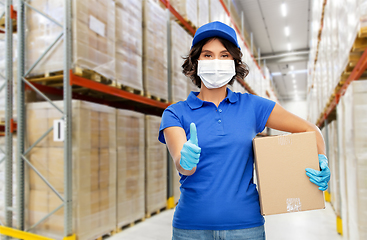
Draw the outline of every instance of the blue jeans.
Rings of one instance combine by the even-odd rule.
[[[245,229],[231,230],[189,230],[183,229],[173,228],[173,235],[172,240],[265,240],[265,233],[264,226],[257,227]]]

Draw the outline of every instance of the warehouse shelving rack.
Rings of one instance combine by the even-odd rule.
[[[345,79],[342,72],[341,80],[338,83],[325,106],[318,119],[316,122],[316,124],[320,129],[325,127],[326,154],[329,155],[329,143],[328,124],[335,120],[336,120],[336,108],[341,98],[346,92],[350,84],[354,81],[358,81],[365,72],[367,68],[367,49],[365,44],[359,44],[360,38],[366,38],[367,36],[366,28],[362,28],[357,35],[351,53],[356,45],[356,49],[363,50],[363,53],[357,61],[355,57],[349,59],[348,66],[344,71],[348,77]],[[324,0],[322,6],[322,13],[320,21],[320,27],[318,33],[318,40],[316,48],[316,53],[314,61],[314,72],[316,68],[316,64],[318,60],[318,56],[322,33],[324,25],[324,16],[327,0]],[[336,218],[336,229],[339,234],[343,235],[343,225],[341,216],[337,215]],[[325,200],[329,202],[331,201],[331,196],[328,189],[325,193]],[[354,70],[350,70],[352,66]],[[310,92],[312,85],[309,90]]]
[[[352,81],[359,79],[367,68],[367,48],[360,58],[350,74],[346,80],[340,80],[338,84],[335,88],[334,93],[330,96],[329,101],[326,105],[324,109],[316,123],[316,125],[320,128],[327,125],[327,123],[334,119],[335,111],[336,107],[339,102],[340,98],[344,95],[348,87]],[[318,40],[316,50],[317,48],[314,63],[314,70],[315,72],[317,62],[322,32],[324,24],[324,17],[325,7],[327,3],[327,0],[324,0],[322,6],[322,13],[320,21],[320,27],[318,33]],[[367,36],[366,33],[359,34],[365,37]]]
[[[75,75],[72,70],[71,39],[71,0],[65,0],[64,20],[63,24],[59,23],[49,16],[22,0],[18,0],[17,11],[18,58],[17,101],[18,101],[17,112],[17,157],[16,161],[17,165],[17,180],[16,207],[12,209],[12,134],[15,125],[12,120],[12,50],[12,23],[11,17],[12,1],[7,0],[6,4],[7,10],[6,15],[6,34],[7,50],[6,83],[2,88],[6,88],[7,92],[6,119],[5,126],[6,146],[5,155],[6,167],[6,220],[5,227],[0,227],[0,233],[17,238],[32,237],[47,239],[43,237],[32,234],[28,232],[44,221],[50,216],[63,207],[64,207],[64,236],[71,239],[76,238],[72,231],[72,164],[71,153],[72,155],[71,131],[72,107],[71,102],[72,98],[90,101],[123,108],[125,104],[82,95],[72,92],[72,86],[74,85],[83,87],[138,104],[137,108],[141,108],[145,111],[155,114],[161,113],[170,104],[148,98],[106,85]],[[27,154],[44,138],[53,130],[53,126],[49,129],[31,146],[25,150],[25,89],[30,89],[36,92],[59,111],[63,115],[62,119],[65,123],[64,134],[65,138],[64,143],[64,196],[61,195],[42,175],[30,162],[27,158]],[[25,163],[37,173],[37,174],[63,202],[63,203],[34,225],[25,230],[24,221],[24,175]],[[47,19],[63,28],[62,32],[29,69],[25,70],[25,9],[29,8],[37,12]],[[62,38],[64,41],[64,58],[63,81],[63,88],[59,89],[28,81],[27,77],[43,58]],[[55,105],[52,100],[47,97],[47,93],[62,95],[64,107],[62,110]],[[12,229],[13,224],[12,219],[13,212],[15,212],[17,221],[15,227],[19,230]],[[132,106],[127,106],[127,108],[135,108]]]
[[[169,103],[155,100],[119,89],[97,82],[75,75],[72,70],[71,39],[71,0],[65,0],[64,22],[61,24],[46,14],[38,10],[23,0],[17,0],[17,11],[15,15],[12,0],[6,0],[6,57],[6,71],[5,75],[6,83],[1,89],[6,89],[6,117],[4,126],[6,143],[5,157],[6,169],[6,187],[5,191],[6,221],[4,226],[0,226],[0,234],[22,239],[29,237],[41,239],[49,239],[28,232],[64,206],[64,233],[65,239],[75,239],[72,227],[72,154],[71,129],[72,109],[71,100],[76,99],[89,101],[107,105],[114,107],[140,111],[149,114],[160,115],[172,100],[172,92],[169,86]],[[61,119],[65,122],[64,135],[64,186],[65,192],[63,197],[27,159],[27,154],[52,131],[53,127],[49,129],[29,148],[25,150],[25,128],[26,124],[25,105],[25,93],[26,89],[34,91],[42,97],[64,115]],[[39,176],[63,202],[63,203],[34,225],[25,230],[24,221],[24,182],[25,164],[33,169]],[[62,32],[29,69],[25,69],[25,25],[26,19],[25,12],[26,8],[30,8],[49,20],[63,28]],[[48,86],[29,81],[27,77],[43,58],[62,38],[63,40],[64,57],[63,82],[62,89]],[[12,41],[13,21],[16,17],[16,23],[18,40],[17,93],[17,123],[13,123],[13,95],[12,56],[13,52]],[[17,169],[17,179],[16,206],[12,207],[12,134],[17,128],[17,157],[16,161]],[[160,0],[167,9],[167,24],[170,25],[171,13],[194,35],[195,31],[187,21],[169,4],[169,0]],[[80,94],[72,91],[72,86],[78,86],[86,88],[114,97],[114,101]],[[47,94],[63,96],[63,111],[56,106]],[[248,92],[255,94],[247,83],[240,82]],[[168,195],[173,197],[173,187],[169,180]],[[16,229],[13,229],[12,216],[16,213]],[[170,52],[170,37],[168,37],[168,55]],[[168,204],[173,208],[172,199],[168,198]],[[171,85],[171,77],[168,72],[168,84]],[[222,0],[220,0],[227,13],[230,15]],[[116,102],[116,98],[123,100],[125,102]],[[168,71],[172,71],[169,66]],[[169,179],[173,177],[169,175]]]

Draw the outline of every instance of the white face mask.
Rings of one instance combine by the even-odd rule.
[[[198,65],[197,74],[201,79],[205,86],[209,89],[219,88],[227,84],[236,74],[235,69],[235,65],[234,60],[220,60],[217,59],[213,60],[198,60]]]

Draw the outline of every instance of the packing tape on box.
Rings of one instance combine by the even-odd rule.
[[[286,200],[287,206],[287,212],[296,212],[301,211],[301,202],[299,198],[289,198]]]

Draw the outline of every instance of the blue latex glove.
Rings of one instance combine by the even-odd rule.
[[[201,149],[198,145],[197,131],[195,123],[191,123],[190,126],[190,138],[183,146],[181,153],[180,165],[186,170],[191,170],[198,164],[200,156],[201,150]]]
[[[326,156],[322,154],[320,154],[318,155],[319,159],[319,162],[321,170],[322,171],[318,171],[310,168],[306,168],[306,174],[309,178],[310,176],[310,181],[318,186],[319,186],[319,190],[324,191],[328,188],[328,183],[330,179],[330,170],[328,166],[328,161]]]

